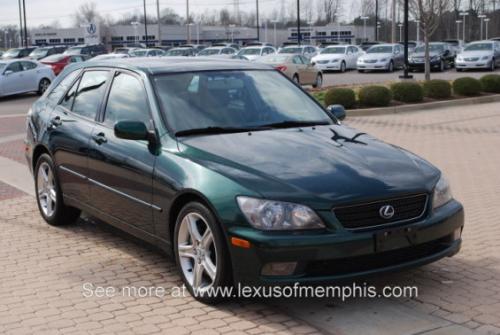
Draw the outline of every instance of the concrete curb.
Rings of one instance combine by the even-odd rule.
[[[347,116],[371,116],[392,114],[410,112],[448,107],[463,106],[484,103],[500,102],[500,94],[496,94],[494,95],[476,97],[452,100],[440,101],[425,103],[406,105],[378,108],[347,110]]]

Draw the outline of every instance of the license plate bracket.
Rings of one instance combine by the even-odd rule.
[[[389,229],[375,233],[374,235],[375,243],[375,252],[381,252],[404,248],[417,244],[417,233],[416,229],[409,227],[402,228]]]

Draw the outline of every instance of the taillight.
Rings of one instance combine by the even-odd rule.
[[[278,71],[285,72],[287,69],[288,68],[284,65],[278,65],[280,66],[276,66],[275,69],[280,70]]]

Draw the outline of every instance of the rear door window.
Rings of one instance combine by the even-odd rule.
[[[72,109],[73,112],[81,116],[94,120],[100,108],[103,98],[109,73],[108,71],[95,71],[91,70],[84,73],[82,77],[77,91],[75,97]]]

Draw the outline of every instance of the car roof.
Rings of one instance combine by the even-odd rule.
[[[237,60],[226,59],[220,60],[208,57],[180,57],[154,58],[135,57],[131,58],[120,58],[115,60],[112,65],[105,61],[101,63],[97,61],[89,63],[85,62],[78,63],[74,68],[100,67],[98,66],[120,68],[152,74],[175,73],[197,71],[251,70],[266,70],[270,69],[268,66],[252,62]]]

